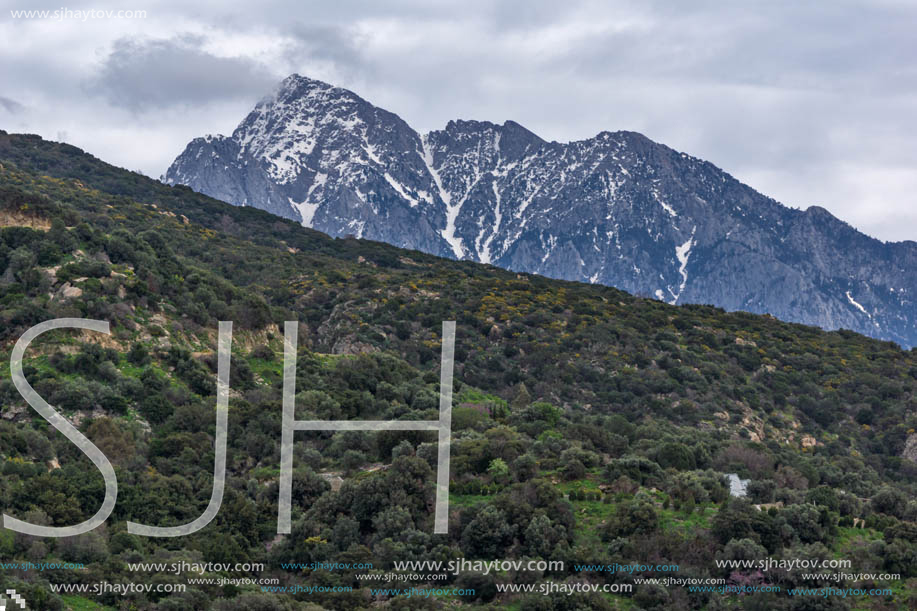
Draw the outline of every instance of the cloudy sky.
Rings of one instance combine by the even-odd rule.
[[[472,0],[318,1],[262,1],[252,4],[211,0],[141,0],[43,3],[0,0],[0,128],[68,141],[114,164],[158,177],[191,138],[207,133],[228,133],[281,78],[295,72],[352,89],[371,102],[395,112],[421,132],[442,127],[450,119],[515,120],[545,138],[564,141],[588,138],[603,130],[633,129],[672,147],[709,160],[760,191],[796,208],[820,205],[865,232],[886,240],[917,239],[917,5],[912,1],[679,1]],[[146,11],[146,18],[26,19],[11,15],[21,9],[61,9]]]

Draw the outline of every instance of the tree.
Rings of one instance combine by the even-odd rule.
[[[287,604],[268,594],[254,593],[245,593],[232,599],[219,599],[213,603],[213,609],[216,611],[288,611],[293,608]]]
[[[747,492],[750,499],[757,503],[770,503],[774,501],[776,489],[776,485],[774,481],[769,479],[764,479],[760,480],[752,480],[747,487]]]
[[[493,477],[495,481],[501,481],[505,480],[509,473],[509,468],[504,460],[500,458],[496,458],[491,461],[488,468],[488,472]]]
[[[757,518],[760,513],[743,500],[731,499],[728,504],[722,505],[713,520],[712,531],[720,542],[724,545],[734,539],[751,539],[758,542],[761,536],[756,533]]]
[[[409,440],[405,439],[396,445],[392,450],[392,458],[394,459],[400,456],[411,456],[415,453],[413,444]]]
[[[164,422],[171,414],[173,410],[172,404],[160,393],[154,393],[149,395],[141,401],[138,407],[141,414],[152,423],[157,424]]]
[[[528,453],[526,453],[516,459],[512,464],[512,470],[515,480],[519,482],[523,482],[532,479],[537,475],[538,471],[537,461],[535,457]]]
[[[586,474],[586,467],[581,461],[574,457],[568,456],[563,462],[561,467],[563,476],[566,481],[572,481],[584,478]]]
[[[641,492],[631,501],[619,506],[615,514],[609,518],[604,531],[606,540],[629,537],[635,534],[643,534],[650,533],[658,528],[659,516],[650,498]]]
[[[516,527],[509,524],[504,513],[492,505],[487,504],[482,509],[463,531],[461,539],[463,548],[471,557],[484,558],[499,558],[504,555],[507,549],[512,543]]]
[[[347,471],[353,471],[359,468],[366,463],[366,455],[359,451],[351,449],[344,452],[344,454],[341,459],[341,463]]]
[[[907,506],[907,497],[900,491],[894,488],[886,486],[876,493],[871,500],[871,505],[874,512],[880,513],[902,518]]]
[[[555,526],[549,517],[542,513],[538,513],[530,522],[524,533],[524,542],[526,553],[538,557],[549,558],[557,545],[566,538],[563,526]]]
[[[496,597],[497,591],[495,575],[491,573],[487,575],[475,572],[467,572],[463,571],[455,580],[455,588],[465,590],[471,593],[460,597],[469,602],[480,600],[486,603],[491,601]]]
[[[551,427],[556,426],[558,421],[562,415],[563,411],[549,403],[545,402],[534,402],[523,412],[525,418],[530,421],[547,423]]]
[[[752,540],[747,538],[729,540],[721,552],[716,555],[717,562],[723,561],[727,562],[734,561],[756,561],[761,559],[767,557],[768,553],[767,549]],[[728,567],[723,570],[723,576],[728,576],[735,568]]]
[[[127,360],[132,364],[139,367],[144,367],[150,364],[151,358],[145,345],[139,341],[132,344],[130,351],[127,353]]]
[[[532,401],[532,398],[523,382],[517,386],[516,392],[510,406],[513,413],[519,413],[530,405]]]
[[[828,486],[822,485],[810,490],[806,494],[806,501],[815,505],[823,506],[834,512],[839,511],[840,507],[839,499],[836,491]]]
[[[202,545],[202,549],[205,559],[209,562],[215,562],[233,564],[240,562],[246,562],[248,558],[247,554],[237,538],[227,533],[216,532],[205,538]]]
[[[373,519],[373,525],[376,532],[376,539],[380,540],[388,537],[396,539],[402,534],[415,528],[414,522],[409,511],[399,506],[392,506],[377,514]]]
[[[821,516],[819,510],[816,506],[809,504],[795,505],[788,505],[780,514],[794,530],[798,539],[804,543],[812,543],[824,541],[826,537],[826,533],[822,523]]]
[[[657,463],[646,458],[633,456],[626,456],[622,458],[613,460],[608,463],[605,468],[605,477],[607,481],[614,481],[622,476],[626,476],[630,479],[640,484],[645,485],[662,477],[662,471]]]
[[[658,452],[656,458],[656,462],[663,468],[673,468],[680,471],[693,470],[696,466],[693,452],[688,447],[683,444],[674,442],[668,442],[661,447]]]
[[[885,570],[891,573],[900,573],[904,579],[911,577],[917,576],[917,546],[903,539],[897,538],[885,547],[885,555],[884,566]]]
[[[256,329],[264,327],[271,322],[271,313],[270,308],[262,296],[250,293],[246,293],[242,299],[237,303],[233,303],[233,319],[245,328]]]

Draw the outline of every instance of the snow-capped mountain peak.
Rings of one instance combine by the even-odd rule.
[[[917,312],[910,296],[917,287],[917,247],[912,243],[885,245],[853,230],[823,210],[794,211],[752,190],[709,163],[671,149],[632,131],[602,132],[589,139],[565,143],[547,142],[517,123],[453,120],[442,129],[421,135],[396,115],[373,105],[349,90],[294,74],[255,106],[230,137],[210,136],[193,140],[162,177],[167,183],[182,184],[237,205],[253,205],[335,236],[355,235],[431,253],[561,278],[610,285],[672,303],[712,303],[725,308],[767,312],[783,318],[832,328],[847,327],[908,345],[917,343]]]

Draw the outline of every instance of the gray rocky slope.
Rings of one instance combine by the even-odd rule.
[[[395,114],[372,105],[350,91],[294,74],[255,107],[230,136],[207,136],[193,140],[162,177],[166,183],[184,185],[232,204],[255,206],[335,236],[353,235],[452,258],[466,259],[557,278],[605,284],[672,303],[711,303],[729,310],[746,310],[830,329],[847,328],[909,346],[917,344],[917,265],[917,243],[885,243],[860,233],[818,206],[804,211],[788,208],[743,184],[710,163],[673,150],[634,132],[603,132],[591,139],[567,143],[547,142],[515,122],[450,121],[444,130],[421,135]]]

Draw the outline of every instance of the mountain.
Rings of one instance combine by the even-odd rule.
[[[696,305],[673,306],[605,286],[563,281],[410,251],[372,240],[336,239],[255,208],[234,206],[113,167],[70,145],[0,131],[0,358],[6,362],[22,333],[42,321],[75,317],[109,321],[111,334],[60,330],[37,338],[22,359],[27,382],[111,459],[118,478],[118,500],[105,528],[54,542],[0,530],[0,591],[16,589],[32,609],[243,610],[406,608],[384,581],[399,562],[563,560],[548,571],[477,571],[399,571],[399,588],[464,592],[419,607],[461,609],[850,609],[841,598],[810,594],[828,583],[842,591],[889,588],[882,596],[862,597],[861,609],[914,609],[917,601],[917,352],[847,331],[830,332],[769,317]],[[105,483],[93,463],[29,409],[5,365],[0,372],[0,513],[60,527],[91,518],[105,498]],[[338,431],[297,433],[295,440],[292,535],[277,537],[278,474],[285,379],[283,321],[298,321],[296,419],[429,420],[438,417],[442,320],[456,320],[448,534],[433,534],[437,433],[427,431]],[[845,570],[836,581],[808,578],[809,568],[772,567],[766,581],[780,591],[714,593],[639,584],[620,592],[515,592],[507,586],[545,583],[596,587],[667,575],[634,565],[671,565],[682,579],[729,579],[728,584],[760,583],[760,571],[716,567],[711,558],[852,559],[872,571],[901,577],[876,581]],[[221,509],[205,530],[183,538],[137,537],[126,532],[126,520],[161,526],[185,524],[201,515],[211,500],[219,321],[233,321],[225,487]],[[271,580],[234,587],[173,563],[236,565],[233,579]],[[98,582],[188,585],[184,590],[90,593]],[[725,473],[747,481],[746,499],[730,498]],[[81,563],[83,570],[33,570],[37,564]]]
[[[354,235],[446,257],[471,260],[549,277],[609,285],[674,304],[709,303],[728,309],[772,314],[782,319],[833,329],[846,328],[908,346],[917,345],[917,243],[885,243],[860,233],[819,206],[803,211],[788,208],[748,187],[715,166],[631,132],[603,132],[591,139],[567,143],[547,142],[515,122],[450,121],[444,130],[420,135],[396,115],[376,107],[350,91],[294,74],[255,107],[230,137],[210,136],[193,140],[162,177],[167,184],[180,184],[235,205],[258,207],[335,236]]]

